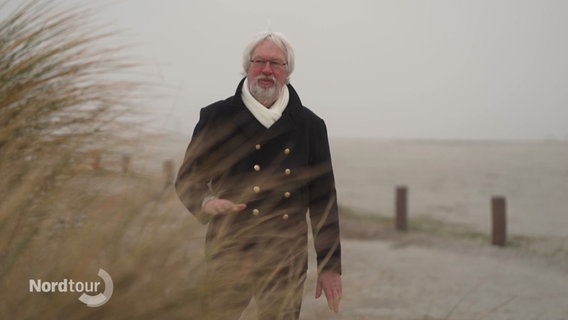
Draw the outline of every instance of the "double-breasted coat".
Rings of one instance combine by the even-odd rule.
[[[335,184],[326,127],[324,121],[302,104],[298,95],[292,86],[288,84],[290,99],[280,119],[268,129],[259,122],[246,107],[240,97],[244,79],[238,85],[235,95],[201,109],[200,116],[176,180],[176,190],[183,204],[202,224],[208,224],[206,247],[211,249],[209,258],[219,257],[228,251],[237,252],[259,249],[272,251],[273,263],[300,263],[305,271],[307,267],[308,211],[311,223],[319,270],[331,269],[341,273],[340,235]],[[203,201],[211,196],[246,204],[246,209],[239,213],[211,216],[202,210]]]

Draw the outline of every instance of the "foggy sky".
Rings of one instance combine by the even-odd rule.
[[[148,77],[163,86],[164,95],[151,106],[156,117],[155,128],[189,134],[197,121],[199,109],[213,102],[232,95],[241,76],[242,51],[255,33],[267,29],[284,33],[296,50],[296,70],[290,79],[304,104],[326,120],[330,137],[440,139],[568,139],[568,2],[547,0],[531,1],[515,0],[437,1],[415,0],[369,1],[362,0],[340,1],[247,1],[126,0],[105,9],[105,20],[127,31],[128,38],[137,43],[133,54],[152,67]]]

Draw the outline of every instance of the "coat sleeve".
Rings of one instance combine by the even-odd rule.
[[[338,215],[338,209],[335,184],[328,138],[325,124],[322,119],[317,118],[311,129],[310,140],[310,166],[314,172],[318,172],[313,178],[309,185],[309,208],[311,224],[313,232],[315,249],[317,255],[318,269],[320,272],[324,270],[332,270],[341,274],[341,257],[340,234]]]
[[[185,154],[184,160],[178,172],[175,183],[176,192],[184,205],[202,224],[206,224],[210,221],[211,216],[203,211],[202,207],[202,203],[205,198],[213,195],[209,186],[212,177],[208,174],[206,157],[209,148],[206,137],[209,125],[210,117],[209,113],[205,107],[200,112],[200,118],[195,128],[190,142]]]

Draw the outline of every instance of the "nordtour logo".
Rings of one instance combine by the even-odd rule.
[[[78,300],[90,307],[98,307],[104,305],[111,297],[113,293],[113,282],[111,276],[104,269],[99,269],[97,276],[103,279],[104,285],[104,290],[101,294],[98,290],[102,290],[101,281],[94,281],[90,282],[78,281],[66,278],[60,281],[45,281],[38,279],[29,279],[29,291],[32,292],[47,293],[51,292],[68,293],[82,293]],[[99,292],[97,295],[91,295],[87,293],[94,293]]]

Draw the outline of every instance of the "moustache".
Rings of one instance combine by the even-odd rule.
[[[255,78],[255,82],[257,82],[263,80],[269,80],[275,83],[276,83],[276,79],[275,76],[271,75],[270,76],[264,75],[260,75]]]

